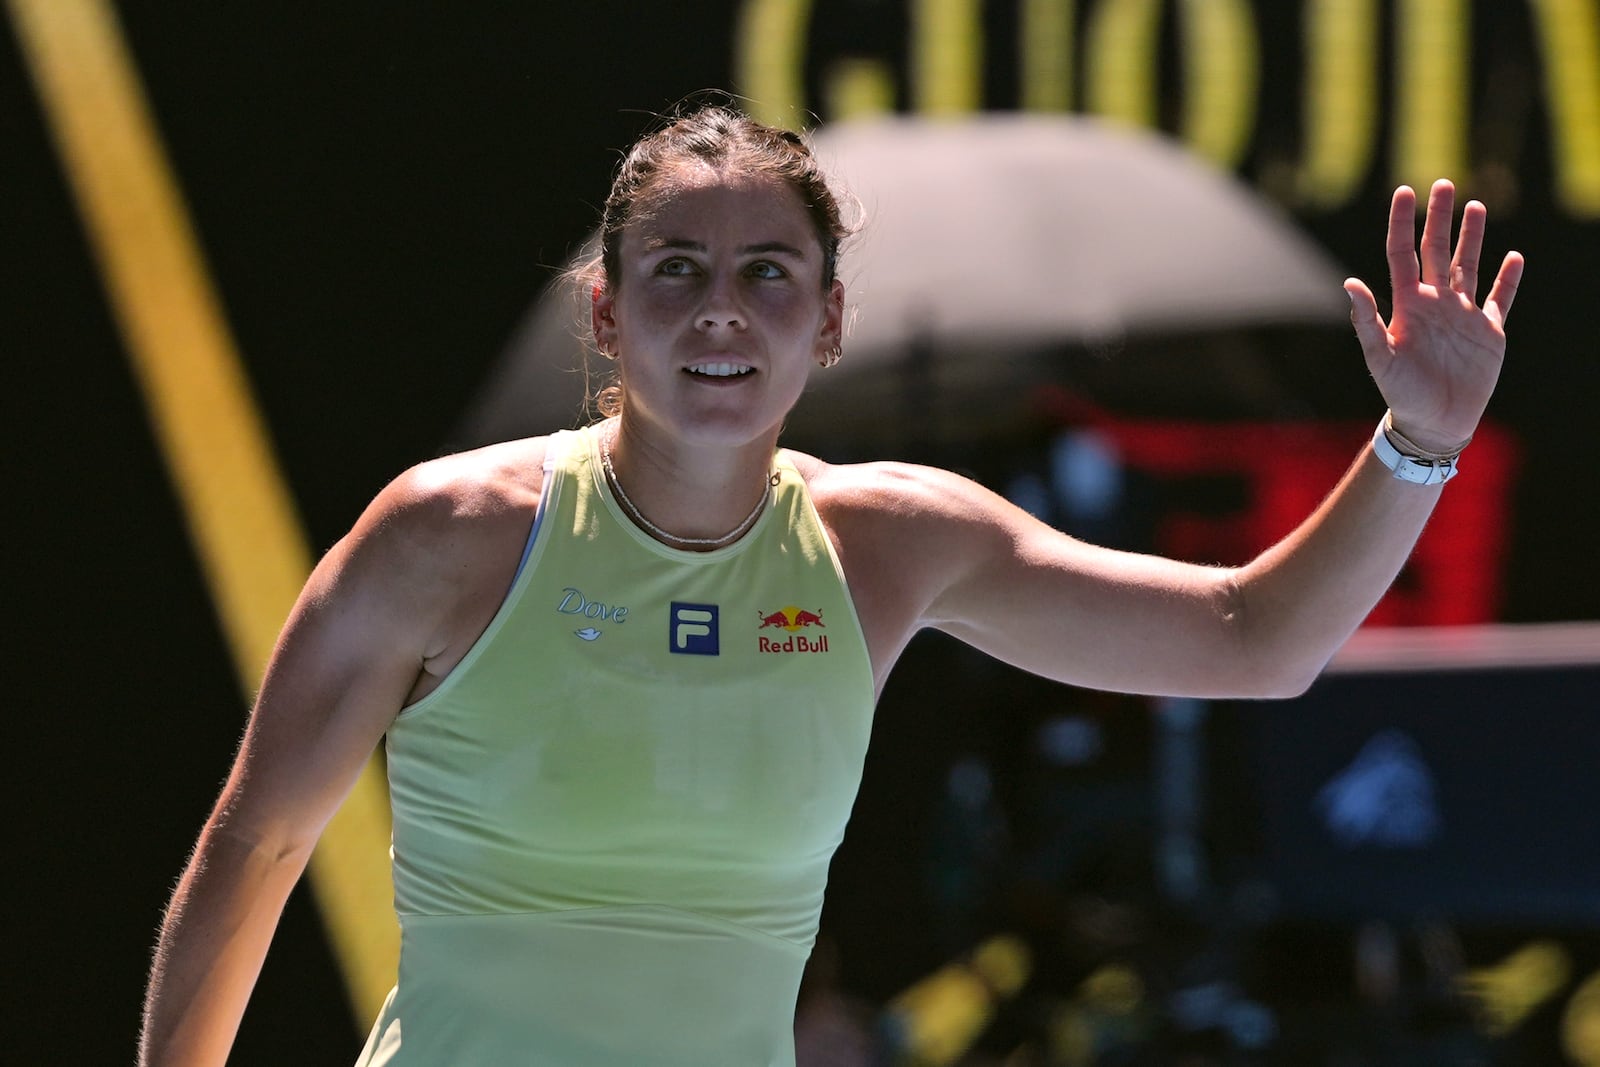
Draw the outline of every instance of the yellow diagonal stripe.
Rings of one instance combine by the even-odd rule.
[[[105,0],[6,0],[144,396],[243,687],[253,695],[278,632],[310,568],[307,544],[212,287],[114,14]],[[387,855],[389,823],[384,777],[371,761],[349,799],[326,830],[311,863],[312,885],[357,1014],[363,1022],[375,1014],[394,979],[399,949]]]

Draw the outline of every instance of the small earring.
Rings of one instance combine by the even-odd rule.
[[[608,360],[615,360],[617,357],[615,352],[609,346],[603,345],[598,346],[599,354],[604,358]]]
[[[821,366],[825,369],[831,368],[839,363],[842,357],[842,346],[836,345],[825,353],[823,357],[819,362]]]

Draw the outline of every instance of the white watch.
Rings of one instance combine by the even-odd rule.
[[[1458,473],[1458,456],[1435,459],[1412,457],[1399,452],[1386,435],[1384,425],[1380,422],[1372,441],[1373,450],[1378,459],[1390,470],[1396,479],[1419,485],[1444,484]]]

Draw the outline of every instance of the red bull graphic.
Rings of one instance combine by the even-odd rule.
[[[810,636],[801,632],[813,628],[826,628],[821,611],[810,611],[791,604],[773,612],[758,611],[758,630],[777,629],[787,632],[788,637],[758,635],[758,651],[777,653],[794,652],[806,653],[825,652],[829,649],[827,635]]]

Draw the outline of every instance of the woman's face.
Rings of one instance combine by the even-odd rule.
[[[801,393],[811,366],[840,340],[842,284],[822,288],[823,251],[797,191],[778,178],[720,175],[705,166],[681,175],[669,189],[651,199],[621,234],[618,277],[594,295],[593,326],[598,344],[618,357],[628,418],[648,420],[691,444],[744,444],[776,432]]]

